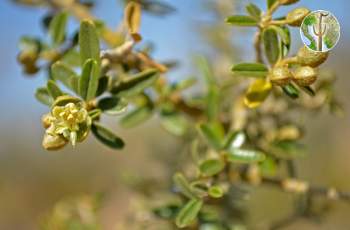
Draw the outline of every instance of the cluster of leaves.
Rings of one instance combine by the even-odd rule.
[[[86,3],[70,0],[67,6],[61,1],[35,1],[38,5],[46,3],[56,11],[47,23],[51,40],[49,44],[37,39],[27,38],[22,39],[22,47],[19,59],[27,73],[35,73],[41,69],[48,70],[49,76],[46,86],[38,89],[35,95],[39,101],[49,106],[51,111],[43,117],[43,124],[46,130],[42,145],[47,149],[58,149],[70,142],[74,145],[84,140],[91,131],[100,142],[114,149],[121,149],[125,144],[118,136],[100,123],[102,115],[121,115],[120,124],[128,129],[144,122],[157,113],[164,128],[177,136],[181,136],[192,146],[185,159],[178,163],[182,167],[174,167],[174,161],[169,166],[169,173],[179,170],[173,177],[173,182],[166,183],[175,194],[171,201],[163,200],[161,205],[152,205],[154,215],[170,221],[173,227],[193,229],[241,229],[244,225],[244,218],[239,215],[243,212],[241,204],[247,195],[246,186],[272,182],[286,191],[307,194],[309,186],[295,178],[293,160],[303,155],[304,147],[300,141],[304,130],[294,117],[304,110],[318,111],[327,106],[334,112],[340,112],[340,107],[332,91],[334,79],[315,69],[327,59],[329,53],[315,53],[302,46],[295,56],[288,55],[291,45],[290,26],[298,27],[310,10],[298,7],[282,18],[273,18],[273,14],[280,6],[293,4],[298,0],[268,0],[266,13],[252,3],[246,7],[248,15],[234,15],[226,19],[228,24],[257,28],[254,44],[256,51],[256,61],[236,64],[232,68],[229,78],[234,80],[223,83],[219,80],[214,66],[206,58],[198,57],[197,63],[205,82],[205,88],[200,95],[187,98],[181,93],[196,83],[195,79],[186,79],[169,85],[164,74],[173,66],[158,63],[153,60],[147,47],[135,48],[143,40],[140,32],[141,12],[149,12],[162,16],[174,11],[172,7],[160,2],[151,0],[127,1],[121,29],[117,31],[111,30],[92,16]],[[71,15],[81,21],[79,31],[69,38],[66,26]],[[284,170],[288,171],[288,177],[280,179]],[[47,62],[44,67],[37,67],[43,60]],[[233,97],[228,91],[236,93]],[[151,186],[154,191],[158,186]]]

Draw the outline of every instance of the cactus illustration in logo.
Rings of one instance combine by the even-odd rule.
[[[336,44],[339,39],[340,35],[340,28],[339,23],[332,13],[326,11],[320,10],[312,12],[307,16],[305,18],[300,28],[301,36],[304,43],[308,48],[314,51],[326,52],[333,48]]]

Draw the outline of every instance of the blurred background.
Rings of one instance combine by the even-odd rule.
[[[58,201],[64,197],[102,192],[107,193],[100,216],[104,229],[113,229],[129,208],[134,194],[122,182],[122,176],[126,173],[159,175],[165,170],[157,156],[164,154],[177,155],[181,141],[167,133],[159,126],[156,118],[135,129],[125,130],[120,128],[115,120],[105,119],[126,142],[126,148],[121,151],[113,151],[101,145],[92,138],[74,148],[70,147],[58,152],[47,152],[41,146],[43,131],[40,118],[48,110],[34,99],[34,90],[44,84],[44,76],[40,74],[34,77],[25,76],[16,61],[18,50],[18,41],[21,35],[43,36],[40,20],[45,13],[45,9],[36,9],[19,6],[8,0],[1,0],[0,5],[0,71],[0,211],[0,229],[23,230],[38,229],[38,220]],[[206,53],[205,43],[197,29],[198,25],[210,24],[213,16],[205,7],[207,2],[216,0],[180,0],[167,2],[177,9],[175,13],[160,19],[146,14],[143,19],[141,33],[146,40],[156,43],[155,59],[160,61],[179,60],[180,66],[168,75],[171,82],[194,74],[191,56]],[[336,118],[325,112],[320,114],[312,114],[305,117],[307,134],[304,142],[309,146],[309,153],[304,159],[299,159],[297,165],[300,177],[319,185],[331,185],[343,190],[350,191],[350,182],[348,178],[350,174],[350,116],[347,112],[344,118]],[[314,0],[301,0],[298,4],[313,10],[323,9],[332,12],[338,19],[342,28],[340,41],[332,52],[328,61],[323,67],[334,71],[338,77],[336,85],[338,97],[344,104],[345,111],[349,110],[350,80],[348,76],[350,55],[350,6],[347,0],[324,1]],[[334,202],[332,211],[324,219],[321,225],[299,221],[285,229],[350,229],[350,204]],[[256,223],[263,222],[267,218],[276,218],[277,214],[287,207],[278,204],[289,198],[275,191],[261,190],[258,195],[265,198],[257,202],[252,198],[252,218]],[[98,0],[93,12],[113,28],[122,18],[122,4],[115,0]],[[253,30],[240,30],[227,26],[237,46],[237,53],[232,53],[232,62],[253,57],[253,49],[246,39],[251,39]],[[240,0],[235,7],[236,12],[242,12],[246,3],[253,2],[265,9],[265,0]],[[298,29],[293,29],[294,47],[294,51],[302,44]],[[261,210],[267,206],[273,206],[271,214]],[[283,14],[292,8],[285,7],[277,14]],[[274,203],[269,202],[274,196]]]

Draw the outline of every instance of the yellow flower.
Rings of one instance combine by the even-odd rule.
[[[66,140],[71,142],[74,147],[77,141],[82,141],[87,136],[91,123],[91,119],[88,114],[87,110],[82,106],[82,103],[74,103],[70,102],[63,106],[54,106],[51,112],[51,114],[45,117],[46,121],[49,125],[46,131],[46,138],[51,137],[60,137]],[[43,146],[47,149],[49,148]]]

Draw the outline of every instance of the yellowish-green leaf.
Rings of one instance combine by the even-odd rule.
[[[63,95],[62,91],[60,89],[57,85],[53,80],[49,80],[47,83],[47,88],[48,92],[54,100],[55,99],[58,97]]]
[[[136,42],[140,41],[142,38],[140,34],[139,35],[139,31],[141,20],[141,5],[137,2],[133,1],[129,1],[125,9],[125,13],[124,11],[125,17],[125,22],[129,31],[130,34]]]
[[[38,88],[36,91],[35,96],[38,101],[45,105],[51,106],[51,105],[53,102],[53,100],[48,91],[46,87],[41,87],[43,88]]]
[[[213,176],[219,173],[223,170],[225,166],[224,162],[220,159],[210,159],[206,160],[199,165],[199,168],[202,174],[206,176]]]
[[[85,20],[81,22],[79,36],[80,55],[81,57],[81,65],[84,66],[84,65],[88,59],[92,59],[96,61],[99,68],[100,66],[100,51],[99,40],[97,32],[95,27],[92,21],[89,20]]]
[[[176,187],[182,194],[191,199],[196,197],[192,190],[190,185],[186,178],[185,178],[183,174],[178,172],[173,176],[173,180],[174,182]]]
[[[213,186],[209,188],[208,192],[209,196],[210,196],[214,198],[219,198],[223,196],[224,195],[224,191],[223,191],[222,187],[218,186]]]
[[[251,108],[255,108],[261,105],[265,100],[268,96],[271,90],[272,86],[269,80],[261,79],[257,79],[250,85],[245,95],[244,102],[247,107]]]
[[[78,78],[77,74],[74,72],[75,71],[65,64],[61,62],[57,62],[51,66],[51,73],[54,80],[62,82],[67,88],[68,88],[74,91],[74,92],[78,92],[78,88],[79,76]]]
[[[49,27],[49,33],[51,36],[52,41],[54,45],[59,45],[63,42],[65,38],[66,28],[68,18],[68,14],[65,12],[59,12],[51,21]]]
[[[258,24],[258,23],[255,18],[251,17],[252,16],[240,15],[235,15],[227,18],[226,21],[228,24],[240,26],[257,26]]]
[[[260,21],[261,16],[262,12],[259,7],[252,3],[250,3],[246,6],[246,10],[250,15],[252,17],[257,21]]]
[[[223,147],[224,137],[224,131],[222,126],[218,123],[207,123],[199,125],[199,130],[201,134],[211,146],[212,147],[218,150],[222,148]]]
[[[196,218],[203,204],[203,200],[193,199],[189,201],[188,202],[179,212],[176,218],[175,222],[177,226],[177,227],[182,228],[186,227],[195,221]]]

